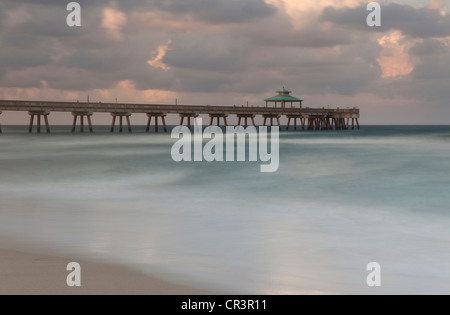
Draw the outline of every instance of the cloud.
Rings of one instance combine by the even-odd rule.
[[[430,0],[428,7],[434,9],[443,9],[445,7],[446,3],[446,1],[444,0]]]
[[[317,19],[321,14],[324,7],[343,8],[353,8],[366,1],[363,0],[321,0],[320,2],[316,0],[304,0],[300,1],[296,0],[265,0],[269,3],[275,6],[280,11],[284,13],[296,31],[310,25],[312,21],[317,21]]]
[[[448,51],[448,47],[440,40],[436,39],[426,39],[417,43],[409,50],[409,54],[417,56],[421,56],[439,54],[444,53]]]
[[[392,30],[400,30],[403,34],[411,36],[415,38],[420,38],[443,37],[450,36],[450,16],[442,16],[438,10],[429,8],[415,8],[408,5],[402,5],[391,3],[391,4],[382,6],[381,21],[381,27],[371,28],[367,26],[366,19],[368,12],[365,4],[355,8],[347,8],[337,9],[333,7],[328,7],[324,8],[321,20],[329,22],[356,30],[368,32],[386,32]]]
[[[404,37],[400,31],[394,31],[388,35],[384,36],[378,40],[379,45],[383,48],[381,55],[377,60],[382,70],[382,77],[385,78],[396,77],[401,76],[405,76],[411,73],[415,69],[411,62],[409,56],[405,51],[405,45],[402,44],[401,41]]]
[[[102,23],[102,27],[106,29],[108,33],[114,40],[118,41],[122,41],[123,37],[122,30],[125,25],[127,21],[125,14],[120,11],[116,8],[117,6],[113,1],[109,7],[103,9]]]
[[[19,6],[8,10],[2,7],[0,9],[0,23],[1,23],[3,27],[8,28],[14,27],[32,20],[32,15],[27,8],[28,7],[23,6]]]
[[[163,62],[163,59],[169,49],[169,46],[171,42],[170,40],[165,43],[165,44],[158,46],[157,50],[153,53],[153,58],[147,61],[147,62],[150,66],[155,68],[159,68],[165,71],[171,70],[170,69],[170,67]]]
[[[248,45],[241,39],[231,37],[227,35],[218,35],[205,32],[177,35],[172,38],[171,50],[168,51],[163,59],[165,63],[174,68],[184,68],[201,70],[206,71],[220,71],[224,72],[237,71],[241,70],[246,59],[246,55],[250,54]]]
[[[347,30],[341,29],[331,28],[325,25],[318,26],[316,23],[311,23],[299,29],[292,28],[289,21],[279,17],[253,25],[247,28],[240,28],[236,30],[236,36],[245,36],[247,40],[252,42],[256,45],[260,46],[281,47],[311,47],[322,48],[350,44],[352,40],[352,35]],[[271,26],[264,25],[266,22]]]
[[[275,8],[267,3],[263,0],[213,0],[184,0],[180,1],[172,0],[155,0],[151,2],[156,9],[167,11],[178,14],[188,14],[202,20],[213,24],[234,23],[243,23],[252,21],[253,19],[266,17],[275,13]]]
[[[46,65],[51,64],[51,46],[48,40],[40,40],[30,36],[24,35],[25,36],[12,37],[4,36],[1,41],[3,46],[0,50],[0,68],[9,69],[24,69],[31,67]]]

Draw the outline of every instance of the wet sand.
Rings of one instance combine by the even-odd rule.
[[[75,260],[27,251],[6,249],[0,248],[0,295],[34,295],[38,294],[45,295],[94,295],[98,294],[107,295],[200,295],[211,294],[211,291],[192,288],[163,281],[129,269],[119,266]],[[68,287],[66,280],[70,272],[66,270],[68,263],[77,261],[81,266],[81,287]]]

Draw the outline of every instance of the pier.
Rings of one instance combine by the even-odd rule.
[[[119,103],[65,102],[41,101],[0,100],[0,134],[1,132],[1,117],[2,111],[28,112],[30,116],[29,133],[33,132],[36,117],[36,131],[40,134],[43,117],[45,125],[45,132],[50,133],[49,115],[54,112],[64,112],[71,113],[73,117],[72,132],[76,131],[78,118],[80,122],[79,131],[84,132],[84,119],[87,119],[89,131],[93,133],[92,116],[96,113],[110,113],[112,117],[111,132],[115,131],[117,119],[119,120],[119,132],[123,132],[125,118],[128,132],[132,132],[131,116],[137,114],[145,114],[148,118],[146,132],[150,131],[152,119],[154,122],[155,132],[159,132],[159,120],[161,120],[165,132],[168,132],[165,118],[169,115],[178,115],[180,119],[180,125],[186,124],[190,129],[194,119],[200,115],[208,115],[212,126],[215,120],[218,126],[228,126],[228,117],[235,116],[238,121],[238,125],[246,127],[250,124],[256,126],[255,118],[259,116],[263,118],[263,126],[277,126],[282,130],[280,119],[284,116],[288,121],[285,130],[337,130],[360,129],[359,120],[361,111],[357,108],[337,108],[333,109],[327,108],[302,108],[303,100],[290,96],[290,92],[283,88],[276,97],[267,99],[265,107],[192,105],[141,104]],[[299,107],[294,106],[295,102],[299,103]],[[291,121],[295,123],[291,129]],[[273,106],[268,105],[273,102]]]
[[[285,117],[289,120],[285,130],[298,130],[335,130],[360,129],[359,121],[360,115],[360,110],[356,108],[349,108],[345,109],[339,108],[334,109],[316,108],[301,108],[251,107],[223,106],[185,105],[143,104],[111,103],[54,102],[44,101],[34,101],[0,100],[0,120],[2,111],[15,111],[28,112],[30,116],[29,132],[33,132],[35,119],[37,124],[36,131],[41,132],[42,117],[44,120],[46,132],[50,132],[49,116],[54,112],[65,112],[73,114],[72,132],[75,132],[77,120],[80,117],[80,131],[84,132],[84,116],[88,119],[89,128],[92,133],[92,124],[91,117],[96,113],[110,113],[112,117],[111,132],[114,132],[117,118],[119,118],[119,132],[123,132],[123,120],[126,119],[128,132],[132,131],[130,117],[135,114],[145,114],[149,117],[146,131],[149,131],[152,118],[155,126],[155,130],[158,131],[158,119],[161,119],[167,133],[165,117],[171,114],[178,115],[180,119],[180,125],[186,123],[189,128],[192,124],[192,119],[202,114],[209,115],[211,126],[216,119],[218,126],[223,120],[224,126],[228,126],[227,118],[234,115],[238,120],[238,125],[248,126],[250,122],[256,126],[255,119],[258,115],[264,119],[263,125],[278,125],[281,130],[280,118]],[[294,121],[294,128],[291,128],[291,121]],[[300,121],[300,127],[296,123]]]

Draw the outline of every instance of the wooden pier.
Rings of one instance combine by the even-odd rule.
[[[255,118],[260,115],[264,120],[263,125],[277,125],[281,128],[280,118],[285,117],[289,120],[285,130],[291,130],[291,120],[295,121],[293,130],[297,130],[297,122],[300,122],[302,130],[335,130],[360,129],[359,121],[360,115],[360,110],[356,108],[337,109],[313,108],[299,108],[284,106],[280,107],[254,107],[186,105],[142,104],[114,103],[97,103],[36,101],[0,100],[0,118],[2,111],[16,111],[28,112],[30,116],[29,132],[33,131],[34,118],[37,117],[37,133],[41,132],[41,118],[44,118],[46,132],[50,132],[49,116],[54,112],[65,112],[73,114],[72,132],[75,132],[77,120],[80,117],[80,131],[84,132],[84,116],[88,119],[90,133],[93,131],[91,117],[96,113],[111,113],[112,119],[111,132],[114,132],[117,118],[119,118],[119,132],[123,132],[123,118],[127,121],[128,132],[132,132],[130,117],[135,114],[146,114],[148,118],[147,133],[153,117],[155,122],[155,131],[159,130],[158,119],[161,119],[166,133],[167,129],[165,118],[169,115],[180,115],[180,126],[186,122],[191,128],[192,119],[202,114],[210,116],[210,126],[216,120],[218,126],[223,120],[224,126],[228,126],[227,118],[234,115],[238,120],[238,125],[248,126],[250,122],[256,127]]]

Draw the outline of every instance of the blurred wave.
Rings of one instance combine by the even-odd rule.
[[[241,293],[267,294],[326,293],[374,293],[365,284],[367,263],[378,261],[383,267],[383,286],[375,293],[442,293],[450,290],[450,233],[450,176],[450,128],[437,126],[369,126],[360,131],[336,132],[300,132],[280,133],[280,169],[276,174],[259,173],[259,163],[174,163],[169,154],[174,141],[169,134],[109,134],[106,127],[91,135],[68,134],[68,127],[54,127],[50,135],[28,135],[21,126],[5,126],[0,137],[0,235],[53,252],[72,253],[85,257],[126,265],[163,278]]]

